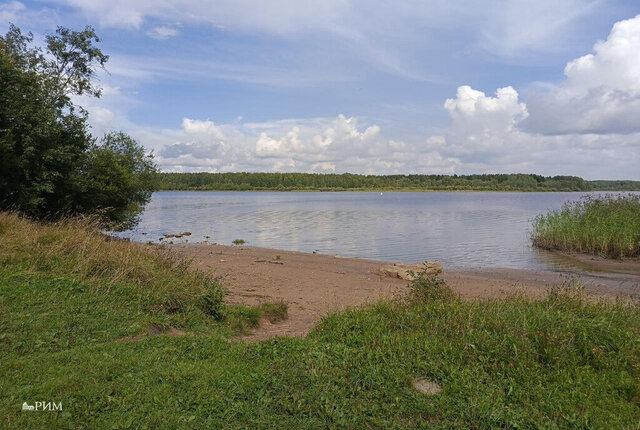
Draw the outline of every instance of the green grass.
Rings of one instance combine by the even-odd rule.
[[[246,334],[252,329],[259,327],[262,319],[266,320],[273,324],[288,319],[288,306],[284,303],[280,302],[278,303],[264,303],[258,306],[249,308],[245,306],[232,305],[227,307],[227,311],[225,314],[225,320],[228,326],[235,332],[241,334]]]
[[[307,338],[289,338],[250,343],[233,340],[229,320],[235,318],[248,324],[256,318],[284,318],[287,310],[282,304],[264,305],[258,310],[223,305],[217,318],[202,309],[200,279],[170,261],[151,266],[157,251],[120,241],[103,241],[109,255],[134,245],[131,258],[145,260],[145,264],[125,261],[145,274],[143,283],[127,269],[115,265],[109,270],[89,271],[76,255],[81,246],[69,248],[60,244],[68,234],[85,235],[79,225],[71,231],[28,223],[4,214],[0,218],[0,361],[0,428],[16,428],[390,428],[636,428],[640,420],[640,313],[637,305],[620,302],[602,302],[584,297],[575,286],[552,290],[541,301],[519,296],[503,300],[465,301],[458,298],[441,280],[421,278],[413,283],[409,299],[384,302],[326,317]],[[183,337],[148,336],[137,342],[114,342],[147,329],[150,324],[187,330]],[[40,401],[62,402],[63,412],[21,412],[21,403]],[[439,384],[443,391],[431,397],[413,389],[413,380],[423,377]],[[174,296],[163,288],[186,278],[179,289],[195,293]],[[181,306],[165,307],[166,297]],[[56,256],[65,249],[70,262]],[[47,254],[51,262],[45,265],[39,256]],[[27,226],[36,239],[26,236]]]
[[[243,239],[234,239],[232,242],[232,244],[237,246],[245,244],[247,242]]]
[[[640,195],[630,195],[619,197],[609,195],[597,198],[587,197],[575,202],[566,203],[563,208],[538,217],[534,222],[532,238],[533,244],[542,248],[573,252],[588,253],[612,258],[633,257],[640,257]]]

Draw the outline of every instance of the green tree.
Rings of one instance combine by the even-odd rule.
[[[109,57],[103,53],[95,44],[101,41],[92,27],[88,26],[82,31],[75,31],[59,26],[55,33],[46,36],[46,47],[45,54],[40,47],[32,47],[33,34],[23,34],[19,28],[11,24],[7,34],[0,38],[3,50],[13,61],[16,66],[23,71],[36,73],[50,92],[50,96],[70,107],[73,107],[66,96],[72,94],[81,95],[85,94],[96,97],[101,97],[101,89],[93,81],[97,68],[104,68]]]
[[[148,200],[152,184],[150,176],[155,169],[150,157],[144,155],[144,149],[134,140],[122,133],[108,134],[98,145],[88,130],[86,111],[72,103],[70,95],[84,95],[99,97],[101,92],[94,79],[97,68],[103,67],[108,59],[95,44],[100,41],[90,26],[79,32],[59,27],[54,34],[47,36],[45,50],[31,46],[34,37],[12,25],[6,35],[0,38],[0,209],[17,209],[34,218],[49,219],[70,215],[99,213],[112,226],[131,226]]]
[[[32,60],[24,57],[16,59],[15,52],[7,49],[8,45],[0,37],[0,207],[19,209],[32,216],[42,218],[65,212],[70,207],[77,177],[77,169],[90,142],[85,117],[74,113],[67,97],[53,97],[39,73],[27,67]]]
[[[143,148],[132,138],[123,132],[113,132],[104,136],[99,145],[93,144],[87,153],[81,176],[81,193],[77,201],[79,205],[78,212],[87,212],[98,211],[111,226],[116,229],[128,229],[137,223],[139,214],[150,199],[156,176],[156,168],[151,155],[146,155]]]

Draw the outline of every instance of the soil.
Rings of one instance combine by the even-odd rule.
[[[275,324],[264,323],[244,340],[258,340],[282,336],[305,336],[323,316],[351,307],[355,307],[406,294],[408,281],[383,275],[379,270],[381,266],[390,263],[380,261],[243,246],[226,246],[210,244],[181,244],[169,246],[174,254],[191,259],[193,268],[207,271],[220,278],[221,282],[228,291],[228,302],[255,305],[268,302],[285,302],[288,306],[289,319]],[[608,272],[586,273],[567,273],[528,270],[487,268],[451,271],[444,268],[444,279],[463,297],[469,299],[481,299],[496,298],[520,292],[528,295],[539,296],[551,286],[560,285],[575,277],[584,285],[587,293],[608,297],[622,296],[640,300],[640,262],[626,261],[620,273]],[[604,262],[605,270],[615,270]]]

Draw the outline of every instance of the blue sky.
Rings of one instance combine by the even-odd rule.
[[[531,172],[546,174],[572,174],[590,178],[640,178],[640,54],[640,5],[638,1],[524,0],[502,1],[438,1],[276,0],[270,1],[234,0],[85,0],[21,1],[0,1],[0,30],[5,31],[10,21],[40,38],[60,25],[76,29],[94,25],[111,60],[99,78],[105,90],[102,100],[78,99],[89,110],[94,134],[122,128],[154,152],[158,164],[166,171],[292,171],[383,173],[462,173]]]

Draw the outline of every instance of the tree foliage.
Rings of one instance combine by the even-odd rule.
[[[72,103],[71,95],[100,96],[100,89],[94,81],[96,68],[103,67],[108,59],[95,44],[99,40],[91,26],[80,32],[59,27],[54,34],[46,36],[46,50],[31,46],[33,35],[24,33],[12,25],[6,35],[0,38],[0,208],[19,210],[30,216],[41,219],[80,214],[100,214],[110,226],[130,226],[147,201],[152,184],[150,178],[156,167],[139,144],[123,133],[108,134],[98,144],[89,131],[87,112]]]
[[[133,139],[123,132],[112,132],[103,137],[100,144],[92,144],[85,160],[81,177],[82,193],[78,203],[82,212],[89,212],[93,208],[100,208],[104,216],[113,222],[116,227],[120,229],[132,227],[138,220],[138,215],[150,198],[155,178],[156,170],[150,155],[146,155],[143,148]]]
[[[159,178],[159,189],[166,190],[315,190],[331,191],[352,190],[391,190],[395,189],[412,190],[474,190],[497,191],[586,191],[591,190],[590,184],[581,178],[570,176],[561,176],[547,177],[529,174],[446,175],[367,175],[349,174],[271,173],[160,173]]]

